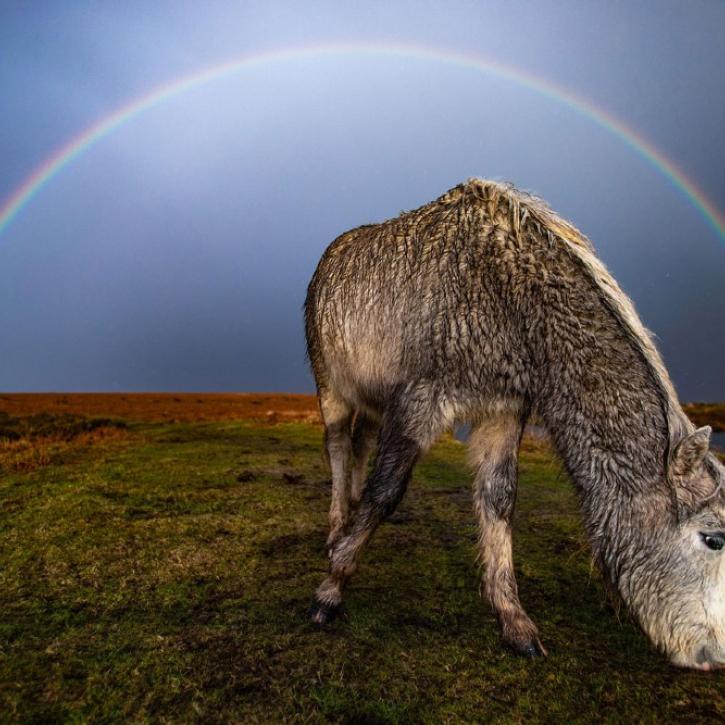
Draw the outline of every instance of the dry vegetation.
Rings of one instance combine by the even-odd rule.
[[[111,441],[125,439],[129,434],[126,423],[120,419],[94,418],[69,414],[53,414],[41,413],[24,417],[14,417],[0,409],[0,471],[30,471],[68,457],[72,451],[79,450],[102,442],[110,445]]]
[[[82,394],[37,393],[0,394],[0,412],[16,418],[42,414],[59,415],[69,414],[93,417],[108,416],[136,421],[192,422],[228,420],[256,420],[268,422],[289,422],[294,421],[319,422],[319,414],[316,396],[303,394],[251,393],[89,393]]]
[[[725,431],[725,403],[692,403],[684,406],[686,412],[693,422],[699,426],[706,425],[712,426],[713,430],[718,432]]]
[[[79,451],[95,443],[126,439],[130,434],[126,421],[167,422],[171,423],[240,420],[253,420],[268,424],[297,421],[321,423],[315,395],[251,393],[176,393],[170,394],[148,393],[21,393],[17,394],[0,394],[0,471],[28,471],[50,464],[74,451]]]

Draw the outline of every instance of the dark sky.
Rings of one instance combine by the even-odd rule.
[[[505,179],[542,196],[588,235],[653,332],[683,400],[725,400],[725,284],[725,243],[681,191],[653,165],[605,129],[560,102],[501,78],[429,60],[351,54],[270,64],[218,80],[173,97],[125,123],[74,160],[41,189],[0,235],[0,390],[313,390],[304,355],[301,309],[306,284],[323,249],[341,231],[418,206],[470,176]],[[239,56],[297,45],[354,42],[375,44],[408,43],[484,55],[565,87],[635,129],[696,183],[722,212],[725,208],[725,3],[717,1],[515,2],[163,2],[11,2],[0,5],[0,199],[6,198],[56,149],[116,108],[159,85]]]

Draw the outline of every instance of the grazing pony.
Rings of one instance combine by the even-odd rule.
[[[599,260],[587,238],[534,197],[497,182],[473,179],[426,205],[383,223],[359,227],[338,237],[325,252],[310,283],[305,306],[308,351],[317,386],[332,477],[329,546],[330,572],[316,591],[311,618],[320,624],[332,619],[341,603],[343,590],[376,526],[392,513],[403,496],[416,461],[454,422],[469,422],[473,430],[468,444],[475,469],[474,503],[479,523],[484,592],[499,620],[506,644],[528,656],[545,654],[537,629],[519,601],[512,558],[511,521],[516,497],[518,447],[527,419],[533,410],[544,423],[579,495],[583,517],[597,563],[654,643],[678,665],[703,669],[725,666],[725,469],[708,450],[710,428],[695,429],[681,408],[659,354],[629,300]],[[368,455],[378,445],[372,473],[366,477]]]

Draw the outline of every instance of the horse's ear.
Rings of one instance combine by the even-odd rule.
[[[678,515],[680,519],[685,518],[697,510],[708,497],[712,495],[713,483],[708,476],[696,474],[703,472],[702,464],[708,451],[711,432],[711,426],[704,426],[683,438],[675,447],[670,456],[668,468],[668,478],[673,487],[678,507]]]
[[[712,430],[710,426],[703,426],[684,438],[675,446],[670,457],[669,466],[669,474],[674,483],[681,483],[692,477],[700,467],[709,448],[710,438]]]

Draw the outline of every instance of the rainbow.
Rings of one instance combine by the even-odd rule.
[[[257,53],[235,58],[174,80],[132,100],[96,122],[61,146],[25,179],[0,206],[0,235],[12,221],[55,176],[82,153],[126,122],[184,92],[241,71],[251,71],[272,63],[350,55],[365,55],[434,61],[452,66],[489,74],[515,83],[558,102],[610,132],[660,172],[692,205],[725,244],[725,218],[703,191],[681,170],[651,143],[620,121],[576,94],[541,77],[478,55],[457,52],[447,49],[404,44],[384,45],[365,43],[343,43],[287,48]]]

